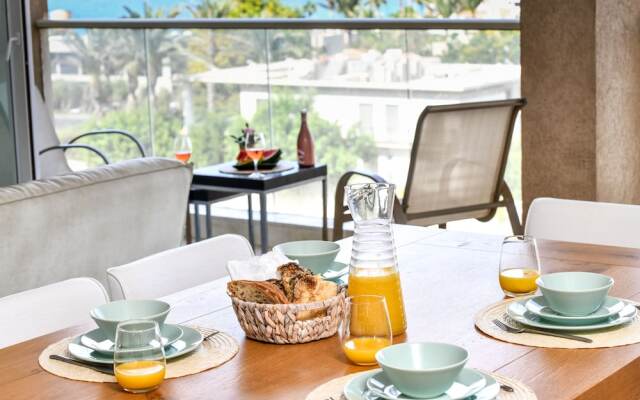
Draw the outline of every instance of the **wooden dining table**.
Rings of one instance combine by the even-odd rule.
[[[394,338],[396,342],[445,341],[463,346],[470,351],[469,366],[515,378],[532,388],[540,400],[589,399],[640,399],[640,344],[600,349],[555,349],[530,347],[506,343],[487,336],[474,327],[474,316],[483,308],[504,298],[498,283],[498,267],[502,236],[395,225],[394,229],[408,324],[407,334]],[[40,369],[37,356],[49,344],[90,329],[90,325],[71,327],[0,350],[0,399],[226,399],[303,399],[315,387],[331,379],[367,369],[350,364],[342,353],[337,336],[307,344],[289,345],[266,344],[246,338],[238,323],[225,290],[227,279],[221,279],[165,297],[173,306],[168,322],[197,325],[227,332],[238,341],[240,350],[232,360],[216,368],[193,375],[165,381],[159,389],[146,395],[125,394],[117,384],[79,382],[58,377]],[[589,271],[607,274],[616,279],[611,295],[640,301],[640,250],[548,241],[538,241],[543,272],[568,271]],[[344,239],[338,260],[349,261],[350,239]]]

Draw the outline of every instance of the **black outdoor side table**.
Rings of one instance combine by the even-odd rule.
[[[322,185],[323,207],[323,219],[322,236],[323,240],[328,240],[327,203],[327,165],[322,165],[306,168],[299,168],[296,162],[282,161],[280,162],[294,167],[288,170],[271,174],[267,174],[262,178],[251,178],[247,175],[241,175],[222,172],[219,168],[226,167],[234,163],[218,164],[195,170],[192,183],[190,200],[197,204],[208,201],[214,202],[244,194],[248,195],[249,242],[255,247],[252,223],[252,205],[251,194],[258,194],[260,201],[260,225],[261,247],[263,252],[268,251],[268,241],[267,194],[320,180]],[[209,226],[206,233],[210,233]],[[214,192],[208,194],[203,192]]]

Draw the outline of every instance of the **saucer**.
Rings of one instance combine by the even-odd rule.
[[[491,400],[496,398],[500,391],[500,386],[492,376],[464,367],[453,386],[457,384],[463,385],[470,384],[476,381],[483,376],[486,382],[485,386],[475,393],[473,398],[476,400]],[[367,400],[364,392],[368,392],[367,381],[372,377],[381,375],[384,376],[384,374],[381,369],[375,369],[370,371],[364,372],[354,377],[346,384],[343,392],[347,400]],[[433,400],[449,400],[458,399],[458,397],[451,397],[447,394],[455,387],[453,387],[443,395],[430,399]],[[396,399],[416,400],[416,398],[402,395]],[[387,380],[386,375],[383,379]]]
[[[626,303],[618,298],[611,297],[607,297],[603,305],[593,313],[586,316],[567,316],[559,314],[550,308],[543,296],[537,296],[527,300],[524,305],[528,311],[546,320],[556,324],[576,326],[579,325],[591,325],[605,320],[619,313],[625,307]]]
[[[603,329],[613,327],[630,322],[634,319],[637,313],[636,307],[631,304],[627,304],[619,313],[612,316],[601,322],[587,325],[575,325],[571,326],[558,324],[553,322],[544,320],[539,316],[529,312],[523,303],[527,300],[515,301],[509,304],[507,311],[508,315],[514,320],[525,325],[533,327],[552,330],[571,331],[582,331]]]
[[[334,281],[343,276],[349,273],[349,265],[338,261],[333,261],[329,269],[320,276],[324,279]]]
[[[203,336],[196,330],[187,326],[180,326],[183,332],[183,334],[181,338],[165,348],[165,356],[167,360],[176,358],[186,354],[198,348],[203,340]],[[109,355],[86,347],[81,343],[81,336],[78,336],[69,343],[68,348],[69,353],[75,358],[84,361],[100,364],[113,364],[113,354]]]
[[[101,329],[97,328],[80,336],[80,343],[84,346],[108,355],[112,355],[113,353],[115,343],[106,337]],[[163,346],[167,346],[175,342],[181,338],[183,334],[183,330],[180,326],[171,324],[164,324],[161,330],[161,339]]]

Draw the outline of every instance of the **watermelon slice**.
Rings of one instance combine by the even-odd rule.
[[[271,169],[275,168],[282,155],[282,151],[279,149],[270,149],[268,150],[264,150],[262,157],[258,163],[258,169]],[[236,163],[233,167],[239,170],[250,170],[254,168],[252,160],[247,155],[244,149],[239,151],[238,155],[236,157]]]

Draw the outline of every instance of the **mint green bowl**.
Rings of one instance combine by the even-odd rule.
[[[389,346],[376,353],[376,360],[394,386],[406,395],[421,398],[431,398],[439,396],[450,388],[468,360],[468,351],[461,347],[446,343],[426,342],[424,343],[406,343]]]
[[[98,306],[91,310],[90,315],[95,322],[108,339],[115,341],[116,329],[119,322],[130,320],[155,320],[161,330],[166,319],[171,307],[168,303],[157,300],[118,300]]]
[[[586,272],[560,272],[540,276],[536,281],[536,283],[549,307],[560,314],[567,316],[585,316],[594,312],[600,308],[604,302],[614,282],[613,278],[601,274]]]
[[[300,265],[309,268],[314,274],[321,274],[328,271],[340,250],[340,245],[334,242],[317,240],[298,241],[288,242],[276,245],[273,250],[280,253],[293,260],[297,260]]]

